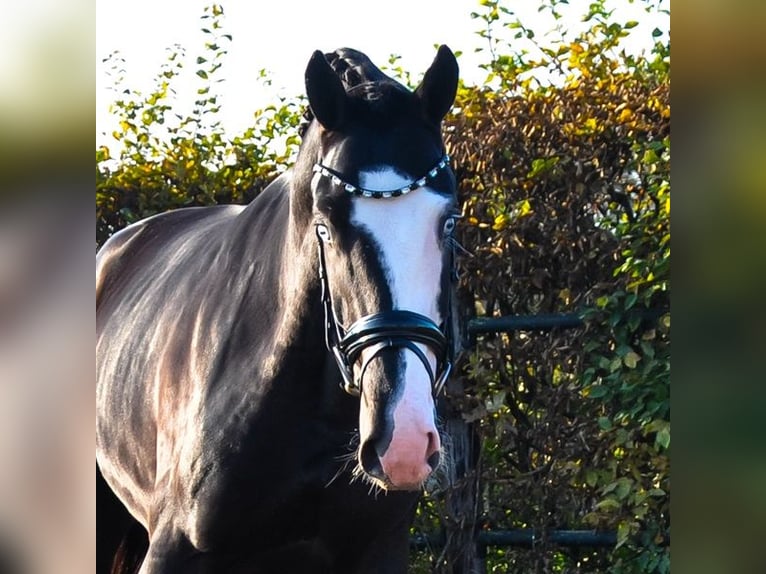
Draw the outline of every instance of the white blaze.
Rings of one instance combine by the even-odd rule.
[[[394,308],[413,311],[429,317],[438,324],[441,320],[437,304],[440,286],[442,256],[438,235],[440,218],[449,203],[449,199],[426,188],[420,188],[397,198],[377,199],[360,197],[354,199],[351,217],[352,223],[369,231],[382,249],[382,258],[392,292]],[[362,187],[373,190],[385,190],[396,189],[412,182],[411,178],[403,176],[394,170],[388,168],[380,171],[362,173],[360,178]]]
[[[450,202],[449,199],[426,188],[420,188],[402,196],[388,199],[354,198],[351,216],[352,223],[373,236],[381,250],[381,259],[391,293],[394,309],[412,311],[428,317],[438,325],[442,319],[438,307],[442,266],[442,252],[440,245],[441,218]],[[430,380],[424,366],[414,353],[405,349],[406,365],[403,391],[393,411],[394,432],[391,442],[380,462],[393,485],[403,488],[417,488],[430,472],[426,460],[430,454],[439,448],[439,439],[434,420],[434,405]],[[360,186],[373,190],[388,190],[400,188],[410,183],[413,178],[404,176],[391,168],[361,173]],[[436,360],[430,349],[420,345],[435,372]]]

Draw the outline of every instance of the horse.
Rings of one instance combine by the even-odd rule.
[[[455,179],[441,134],[441,123],[455,100],[459,67],[449,47],[440,46],[420,85],[413,92],[381,71],[363,53],[346,48],[327,54],[315,51],[306,66],[307,119],[295,163],[245,206],[222,205],[186,208],[152,216],[115,233],[97,253],[97,470],[121,504],[148,540],[144,556],[132,557],[124,545],[114,569],[138,567],[140,573],[398,573],[407,571],[410,528],[422,488],[445,458],[435,404],[451,368],[457,346],[454,293],[454,230],[459,213]]]

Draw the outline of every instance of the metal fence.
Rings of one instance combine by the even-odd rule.
[[[549,530],[544,533],[528,528],[503,530],[481,530],[475,534],[474,540],[479,558],[485,557],[487,547],[532,547],[540,541],[566,547],[614,547],[617,542],[617,531],[575,530]],[[586,326],[580,313],[560,313],[554,314],[520,315],[496,317],[473,317],[466,322],[464,346],[469,347],[477,345],[477,335],[499,333],[510,333],[518,331],[549,331],[555,329],[571,329]],[[442,547],[446,544],[444,534],[429,535],[421,534],[411,537],[411,548],[419,550]],[[656,322],[663,314],[668,313],[668,309],[649,309],[640,311],[643,321]]]

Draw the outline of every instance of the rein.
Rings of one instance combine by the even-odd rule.
[[[364,316],[357,320],[345,331],[336,317],[329,284],[325,253],[325,242],[329,237],[326,230],[317,224],[316,231],[318,243],[319,267],[318,271],[321,285],[321,300],[324,312],[325,328],[325,343],[337,363],[342,377],[341,386],[346,392],[354,396],[360,396],[363,377],[371,361],[387,348],[410,349],[423,364],[429,377],[434,398],[441,393],[452,369],[454,358],[454,327],[452,319],[452,297],[453,285],[457,278],[455,268],[456,244],[451,235],[445,238],[449,248],[450,283],[447,294],[447,312],[442,329],[427,316],[405,310],[391,310]],[[386,198],[404,194],[415,188],[424,186],[426,177],[433,177],[447,165],[447,155],[426,176],[401,189],[388,192],[374,192],[357,188],[349,191],[349,185],[336,176],[338,185],[344,185],[349,193],[377,198]],[[373,350],[361,366],[358,377],[354,377],[353,366],[360,358],[364,349]],[[418,343],[428,346],[436,357],[436,371],[432,368],[430,362]],[[367,196],[366,192],[382,194]]]

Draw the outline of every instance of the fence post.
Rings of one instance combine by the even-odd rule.
[[[476,527],[478,503],[478,464],[479,447],[472,424],[466,422],[458,411],[450,408],[445,420],[445,430],[450,439],[449,452],[450,459],[447,468],[447,486],[445,490],[444,511],[444,547],[441,555],[442,559],[435,571],[441,574],[481,574],[485,573],[484,562],[478,555],[476,540]],[[463,384],[459,377],[455,377],[448,384],[448,394],[461,393],[452,396],[461,396]]]

